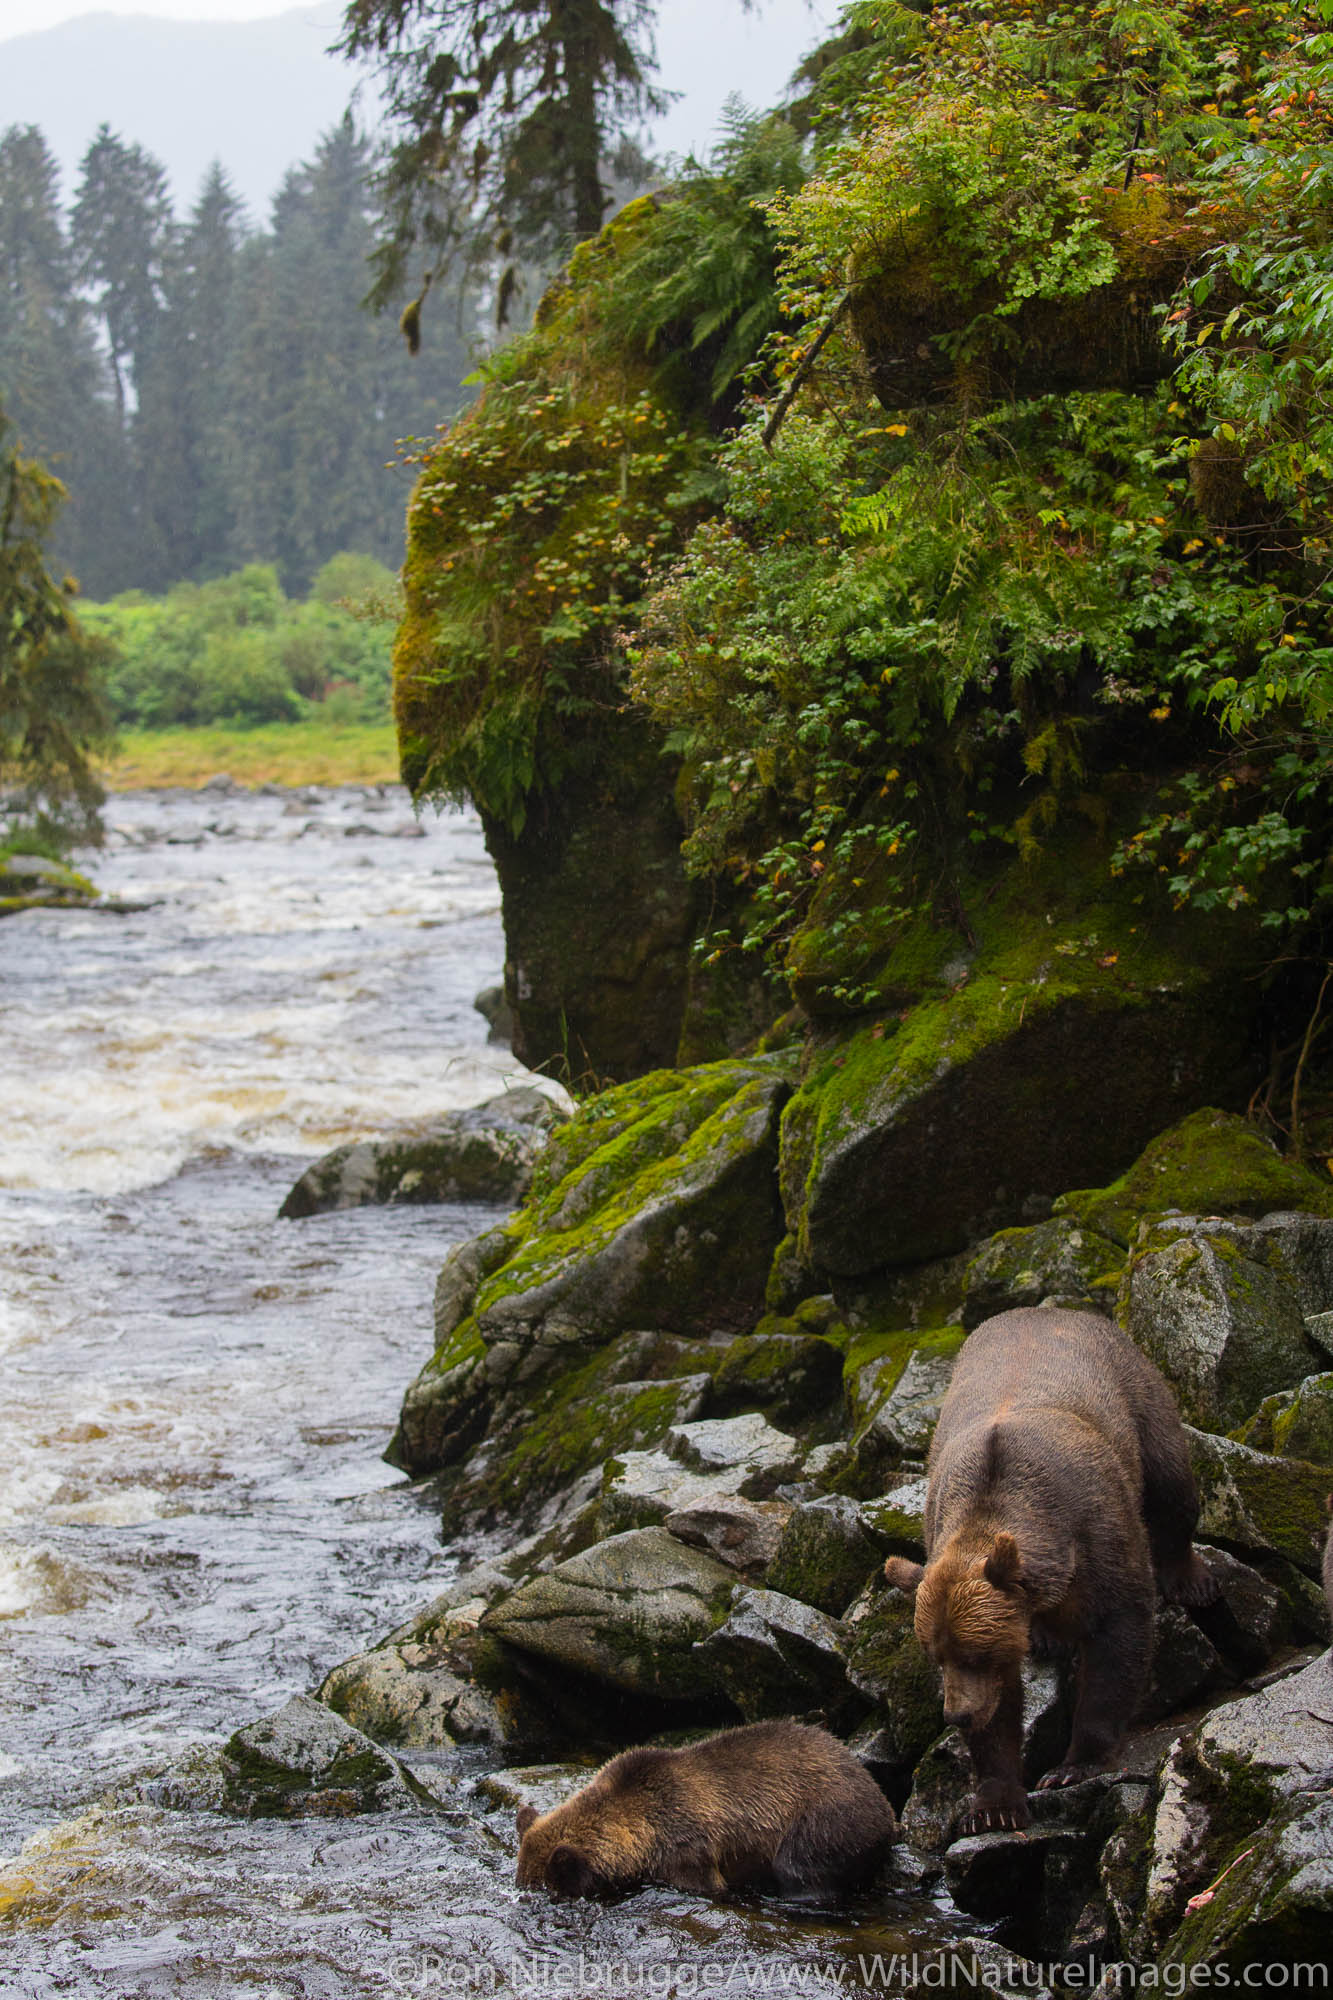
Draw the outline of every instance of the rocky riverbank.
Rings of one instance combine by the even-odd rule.
[[[1108,1961],[1207,1968],[1320,1957],[1333,1900],[1333,1691],[1320,1563],[1333,1463],[1333,1194],[1237,1116],[1204,1108],[1164,1132],[1109,1186],[1056,1193],[1039,1218],[928,1260],[833,1276],[811,1263],[784,1199],[784,1149],[804,1131],[798,1059],[783,1051],[647,1077],[593,1100],[550,1135],[518,1212],[450,1255],[436,1287],[436,1350],[407,1394],[391,1455],[438,1490],[447,1542],[484,1541],[495,1553],[378,1645],[334,1668],[310,1700],[235,1736],[209,1778],[218,1804],[254,1813],[370,1809],[422,1795],[419,1754],[485,1744],[512,1764],[584,1756],[659,1733],[784,1714],[822,1723],[848,1739],[901,1812],[906,1850],[898,1865],[1012,1950],[1097,1971]],[[1206,1611],[1159,1610],[1152,1687],[1122,1768],[1065,1792],[1036,1794],[1028,1832],[951,1839],[969,1779],[961,1738],[943,1728],[936,1679],[914,1636],[910,1601],[881,1580],[886,1554],[921,1555],[924,1457],[958,1346],[990,1312],[1045,1300],[1114,1313],[1164,1370],[1180,1395],[1202,1500],[1199,1540],[1221,1595]],[[1058,1662],[1028,1667],[1025,1757],[1032,1782],[1063,1750],[1070,1694]],[[839,1207],[840,1240],[870,1244],[884,1185],[873,1175]],[[516,1771],[514,1795],[548,1803],[562,1786]]]

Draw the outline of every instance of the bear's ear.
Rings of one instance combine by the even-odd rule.
[[[925,1575],[924,1566],[894,1555],[886,1560],[883,1573],[888,1582],[908,1594],[914,1594]]]
[[[539,1816],[535,1807],[530,1804],[525,1804],[518,1808],[516,1818],[517,1832],[521,1838],[536,1821]]]
[[[1012,1534],[1002,1532],[996,1535],[993,1547],[985,1562],[983,1573],[986,1581],[999,1590],[1012,1592],[1022,1584],[1022,1562],[1016,1541]]]
[[[592,1892],[596,1879],[593,1869],[583,1855],[569,1843],[561,1843],[552,1852],[547,1862],[546,1875],[548,1886],[558,1894],[572,1897],[587,1896]]]

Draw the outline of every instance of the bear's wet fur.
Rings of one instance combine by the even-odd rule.
[[[869,1774],[845,1746],[821,1729],[785,1720],[738,1727],[682,1749],[636,1748],[615,1757],[576,1796],[541,1816],[530,1805],[519,1809],[517,1884],[568,1896],[607,1894],[650,1882],[713,1896],[742,1889],[837,1896],[861,1886],[874,1872],[897,1833],[894,1811]]]
[[[971,1752],[977,1786],[962,1833],[1022,1828],[1031,1817],[1022,1775],[1022,1664],[1029,1652],[1078,1654],[1077,1692],[1071,1740],[1063,1761],[1040,1780],[1042,1788],[1073,1784],[1106,1767],[1134,1718],[1150,1669],[1157,1587],[1168,1601],[1196,1608],[1213,1600],[1217,1587],[1191,1544],[1199,1503],[1178,1411],[1165,1379],[1117,1326],[1098,1315],[1050,1307],[1008,1311],[981,1324],[963,1344],[932,1443],[928,1465],[924,1567],[892,1557],[884,1569],[890,1581],[916,1593],[916,1634],[942,1672],[945,1720],[962,1728]]]

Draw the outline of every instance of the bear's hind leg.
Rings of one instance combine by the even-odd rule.
[[[1199,1513],[1198,1497],[1184,1435],[1173,1408],[1169,1410],[1169,1422],[1159,1422],[1142,1441],[1143,1511],[1158,1586],[1165,1601],[1189,1609],[1200,1608],[1215,1601],[1219,1587],[1194,1549],[1192,1540]]]
[[[1106,1768],[1133,1721],[1146,1683],[1153,1642],[1153,1624],[1150,1606],[1134,1604],[1115,1613],[1080,1648],[1078,1687],[1070,1744],[1063,1761],[1039,1780],[1038,1789],[1051,1789],[1079,1783]]]

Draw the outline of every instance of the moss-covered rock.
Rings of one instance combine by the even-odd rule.
[[[1031,909],[1031,891],[1011,885],[990,916],[986,943],[965,979],[944,995],[920,1001],[899,1021],[879,1020],[841,1037],[817,1059],[783,1115],[781,1180],[786,1217],[804,1261],[844,1278],[873,1269],[948,1255],[999,1224],[1021,1222],[1026,1202],[1118,1171],[1173,1112],[1184,1112],[1234,1079],[1244,997],[1196,939],[1152,928],[1134,905],[1106,896],[1070,907],[1071,894]]]
[[[1309,1376],[1293,1388],[1265,1398],[1258,1410],[1237,1433],[1241,1441],[1257,1449],[1333,1466],[1333,1373],[1327,1372]]]
[[[528,1582],[482,1615],[481,1629],[510,1646],[567,1670],[633,1693],[673,1701],[696,1699],[712,1694],[716,1683],[694,1648],[724,1621],[736,1581],[734,1572],[655,1527],[613,1536]]]
[[[0,850],[0,917],[17,914],[27,909],[55,907],[86,907],[96,905],[99,900],[99,891],[90,879],[65,864],[45,857]]]
[[[590,1346],[633,1327],[653,1326],[688,1335],[743,1328],[757,1317],[780,1226],[773,1183],[778,1116],[789,1092],[790,1059],[772,1056],[669,1074],[626,1125],[617,1126],[611,1105],[612,1132],[524,1212],[524,1237],[515,1255],[479,1288],[475,1310],[477,1326],[488,1347],[503,1343]]]
[[[792,1331],[766,1331],[767,1321],[752,1334],[738,1336],[722,1353],[713,1376],[710,1407],[721,1415],[747,1409],[761,1409],[779,1425],[808,1427],[839,1401],[844,1358],[836,1342],[800,1331],[797,1321],[792,1320],[781,1323]]]
[[[359,1731],[310,1697],[296,1696],[275,1715],[240,1728],[228,1740],[222,1753],[226,1801],[231,1810],[255,1817],[287,1817],[299,1814],[338,1816],[410,1806],[418,1794],[400,1764]]]
[[[899,1592],[885,1589],[882,1584],[869,1593],[863,1606],[854,1607],[847,1621],[849,1637],[847,1668],[850,1683],[875,1703],[880,1733],[878,1756],[891,1766],[890,1791],[901,1799],[910,1785],[912,1771],[944,1727],[939,1676],[914,1633],[912,1601]]]
[[[920,1333],[912,1329],[857,1334],[848,1347],[844,1363],[844,1387],[851,1418],[851,1434],[857,1468],[862,1480],[886,1471],[904,1457],[925,1458],[965,1331],[955,1324]]]
[[[673,1335],[704,1337],[754,1324],[762,1309],[764,1285],[781,1228],[775,1190],[777,1118],[788,1089],[788,1058],[772,1057],[656,1075],[607,1093],[586,1106],[551,1140],[525,1207],[507,1228],[474,1240],[446,1264],[437,1288],[436,1351],[406,1395],[390,1457],[416,1475],[452,1464],[487,1430],[492,1446],[508,1439],[508,1464],[492,1452],[498,1499],[511,1501],[534,1460],[586,1470],[611,1452],[649,1444],[682,1409],[659,1391],[665,1421],[653,1425],[647,1395],[626,1424],[621,1394],[607,1411],[595,1407],[599,1381],[629,1381],[620,1362],[575,1359],[645,1328],[662,1329],[656,1349]],[[705,1362],[655,1366],[652,1374],[684,1373],[718,1364],[715,1352]],[[601,1450],[593,1457],[585,1446],[601,1438]]]
[[[527,1188],[535,1159],[552,1129],[568,1115],[551,1098],[534,1088],[522,1088],[474,1107],[448,1113],[431,1121],[403,1126],[391,1134],[344,1145],[323,1156],[301,1175],[280,1207],[281,1218],[297,1218],[357,1205],[398,1203],[489,1202],[513,1204]]]
[[[1200,1501],[1198,1539],[1217,1543],[1244,1558],[1279,1555],[1310,1577],[1319,1576],[1326,1516],[1325,1499],[1333,1483],[1333,1468],[1293,1459],[1272,1457],[1229,1438],[1204,1433],[1186,1426],[1186,1436]]]
[[[861,1506],[846,1496],[830,1495],[793,1507],[771,1562],[766,1579],[769,1588],[810,1605],[834,1617],[841,1617],[883,1561],[883,1549],[864,1523]]]
[[[1235,1237],[1210,1230],[1205,1223],[1166,1224],[1131,1256],[1127,1272],[1124,1317],[1130,1335],[1177,1389],[1184,1415],[1202,1427],[1223,1430],[1243,1423],[1264,1395],[1291,1387],[1310,1373],[1320,1357],[1307,1336],[1301,1308],[1291,1287],[1275,1271],[1245,1256]],[[1185,1232],[1156,1247],[1177,1225]]]
[[[1280,1210],[1301,1210],[1333,1216],[1333,1187],[1303,1167],[1285,1161],[1261,1132],[1238,1115],[1203,1107],[1152,1140],[1132,1166],[1108,1186],[1065,1193],[1054,1202],[1055,1214],[1128,1246],[1143,1217],[1171,1209],[1194,1215],[1261,1216]]]
[[[1124,1261],[1120,1247],[1107,1236],[1060,1216],[1030,1227],[1002,1231],[983,1244],[968,1266],[962,1322],[969,1330],[996,1313],[1023,1306],[1036,1306],[1049,1299],[1091,1310],[1113,1311]]]

